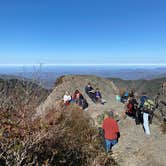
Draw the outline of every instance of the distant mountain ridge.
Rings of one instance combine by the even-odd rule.
[[[161,77],[163,78],[159,78],[147,80],[143,79],[137,80],[124,80],[117,78],[110,78],[108,79],[112,80],[119,89],[132,89],[136,90],[140,95],[143,92],[145,92],[150,96],[154,97],[157,93],[162,91],[162,85],[164,80],[166,80],[166,77]]]
[[[7,76],[3,75],[4,76],[0,76],[0,108],[3,109],[9,109],[6,107],[12,107],[12,109],[16,110],[22,105],[27,105],[31,103],[35,103],[34,105],[35,107],[43,101],[44,101],[50,92],[50,91],[45,89],[37,84],[31,80],[26,79],[25,81],[23,78],[11,76]]]

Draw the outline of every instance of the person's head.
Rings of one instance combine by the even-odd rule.
[[[112,111],[109,112],[109,117],[114,117],[114,112]]]
[[[96,88],[97,93],[99,90],[99,88]]]
[[[91,85],[90,81],[87,86],[90,87]]]
[[[79,92],[78,88],[75,92],[75,94],[78,94]]]
[[[143,96],[148,94],[144,91],[142,93]]]
[[[107,113],[108,117],[112,117],[113,119],[114,115],[114,112],[112,110]]]

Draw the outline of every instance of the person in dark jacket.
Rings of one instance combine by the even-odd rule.
[[[92,86],[91,87],[91,83],[87,83],[89,84],[85,87],[85,90],[86,94],[90,97],[92,101],[96,103],[96,99],[94,90]]]
[[[143,126],[146,134],[149,135],[150,135],[149,120],[149,115],[150,117],[149,113],[145,112],[144,113],[144,108],[143,108],[145,101],[149,99],[149,97],[145,94],[147,93],[143,92],[141,97],[140,100],[140,108],[143,112]]]

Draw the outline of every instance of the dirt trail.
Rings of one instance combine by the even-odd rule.
[[[113,148],[115,160],[121,165],[126,166],[145,166],[150,165],[159,166],[166,165],[166,157],[165,159],[166,153],[166,135],[161,134],[161,129],[155,124],[150,125],[151,135],[149,136],[145,135],[144,131],[143,130],[142,125],[136,125],[134,120],[128,117],[127,118],[119,123],[121,133],[121,137],[118,144]]]
[[[142,125],[137,125],[135,124],[135,120],[129,117],[125,118],[127,119],[122,119],[119,122],[119,126],[121,134],[121,139],[120,137],[119,142],[113,149],[113,157],[117,163],[122,166],[166,166],[166,135],[163,134],[160,127],[154,123],[150,126],[151,134],[150,136],[146,136],[143,129]],[[115,102],[113,105],[111,101],[111,106],[109,103],[104,105],[97,104],[96,106],[93,102],[91,106],[90,104],[89,113],[90,115],[95,121],[97,125],[97,116],[101,114],[105,110],[109,110],[110,108],[114,108],[116,114],[117,113],[121,119],[122,116],[123,109],[123,105]]]

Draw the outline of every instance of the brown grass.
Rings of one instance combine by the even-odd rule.
[[[56,78],[55,87],[63,83],[63,80],[64,76],[59,77],[57,80]]]
[[[45,166],[47,165],[51,165],[88,166],[93,166],[116,165],[112,158],[106,154],[102,146],[98,136],[98,132],[93,125],[92,121],[87,114],[83,112],[80,108],[75,105],[71,105],[65,109],[59,110],[50,110],[46,116],[42,118],[37,119],[32,122],[17,125],[14,120],[12,123],[7,123],[8,127],[2,132],[0,140],[1,141],[0,152],[0,165],[41,165]],[[5,121],[4,120],[0,122],[2,125]],[[7,131],[5,136],[5,130],[9,130]]]

